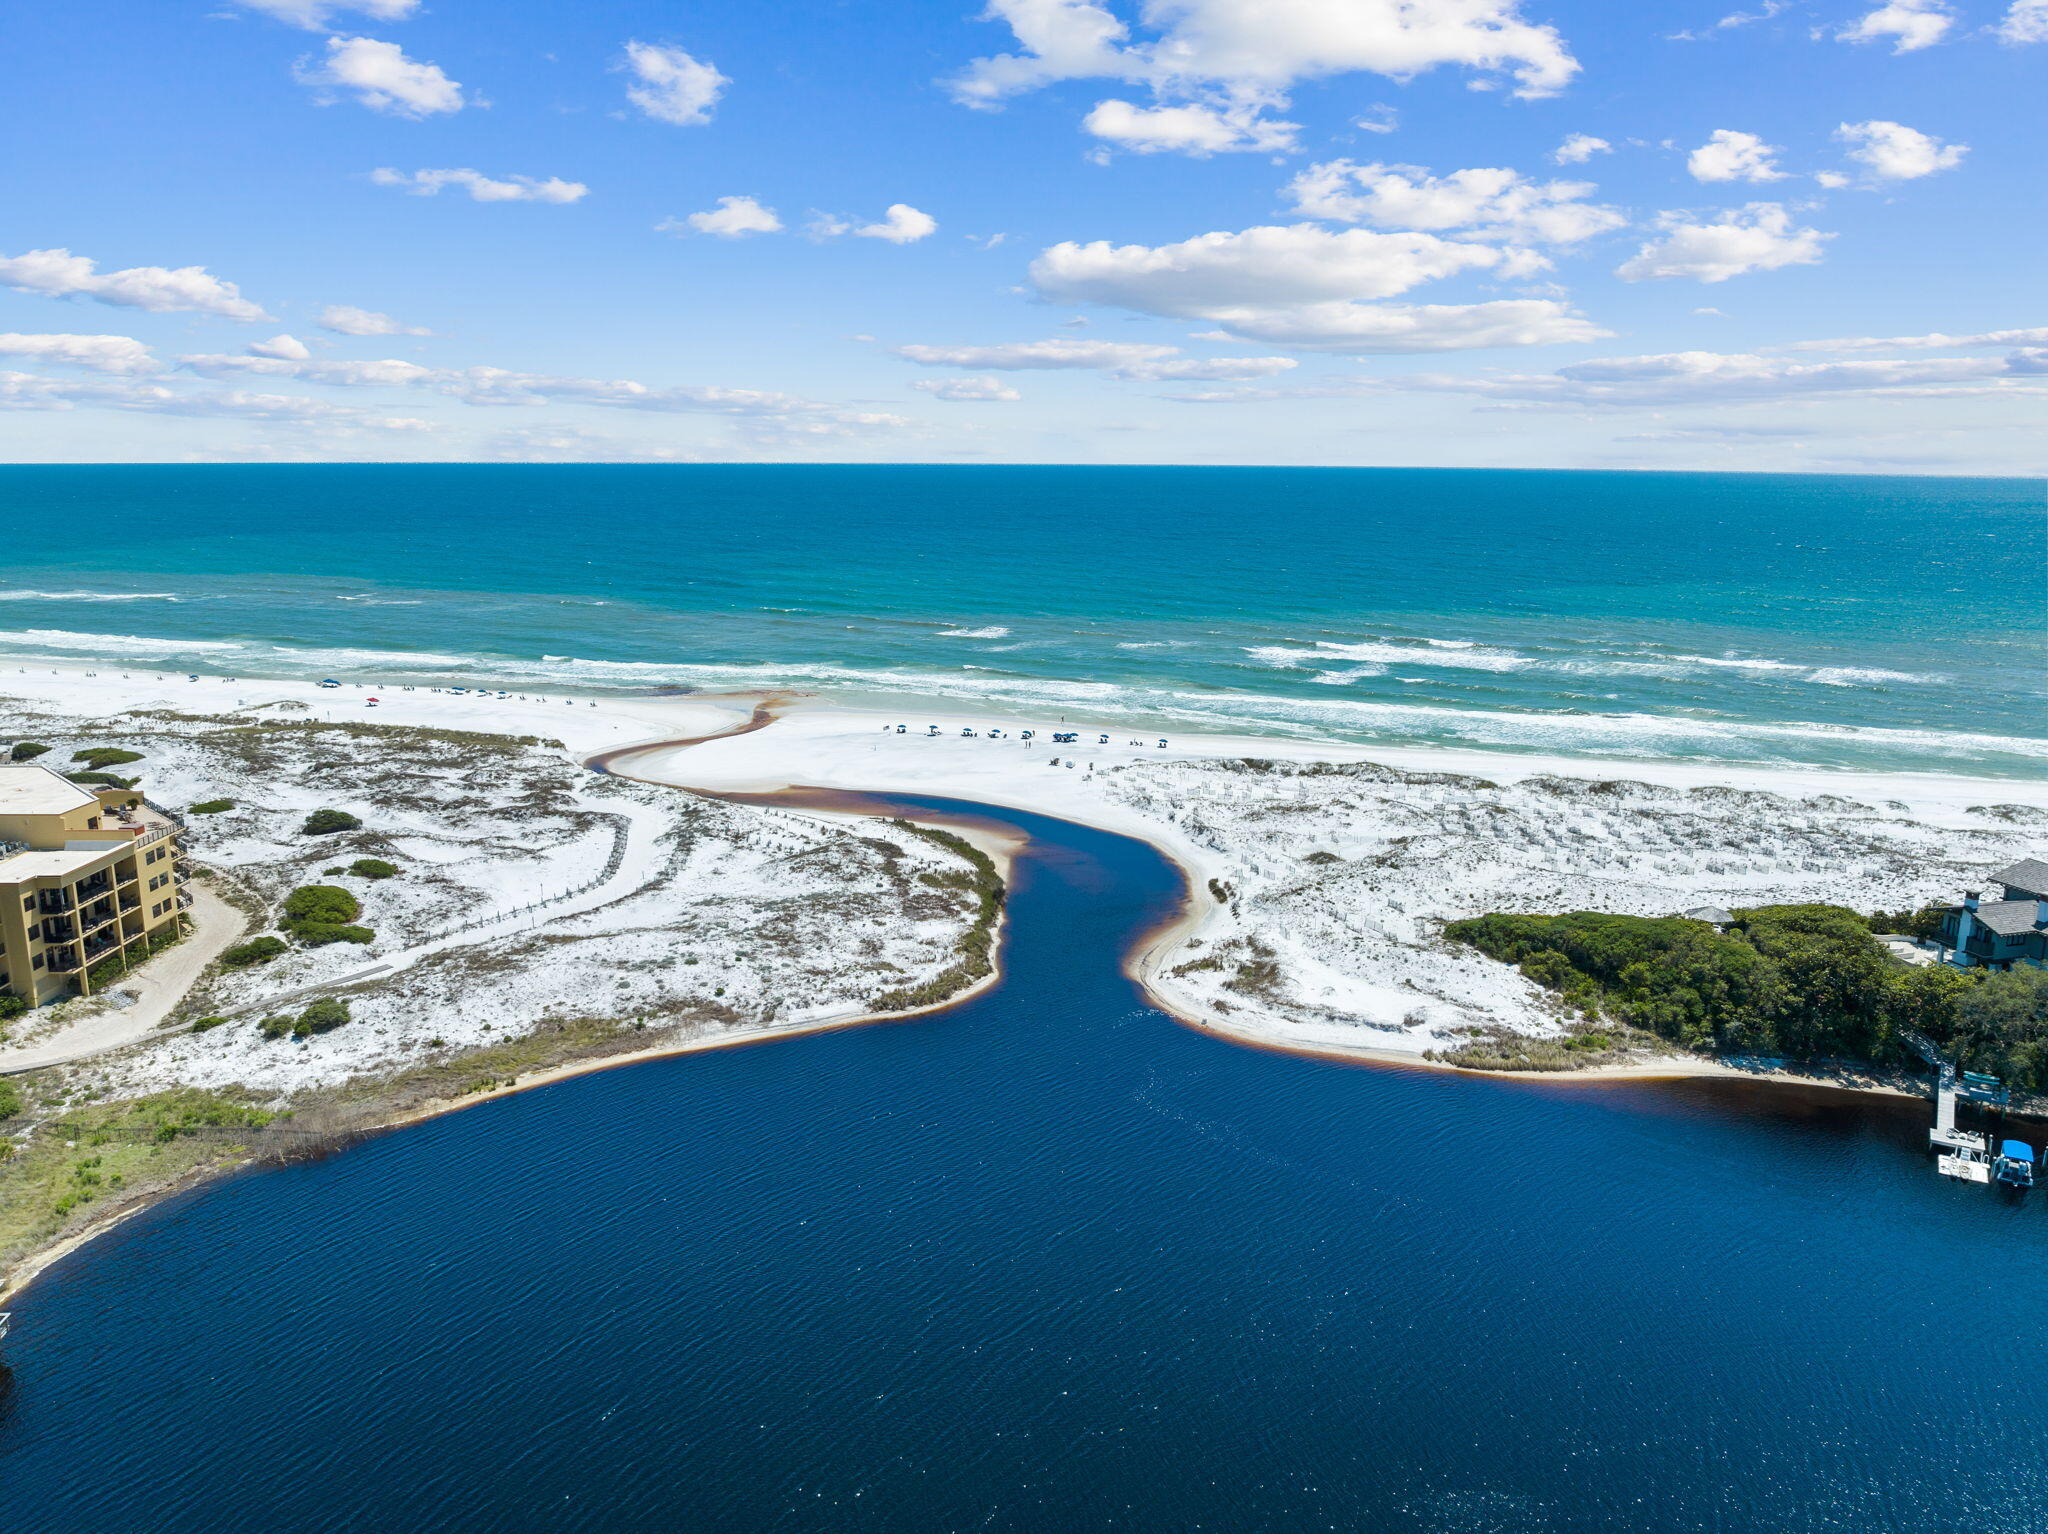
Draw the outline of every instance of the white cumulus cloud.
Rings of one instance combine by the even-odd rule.
[[[1227,380],[1266,377],[1295,368],[1295,360],[1282,357],[1188,358],[1175,346],[1059,338],[1039,341],[977,346],[906,345],[893,348],[895,355],[923,365],[1015,371],[1094,370],[1127,380],[1152,381],[1183,379]]]
[[[1298,124],[1265,118],[1254,107],[1187,104],[1145,108],[1116,98],[1100,102],[1083,120],[1084,130],[1118,147],[1140,153],[1179,152],[1202,158],[1218,152],[1283,152],[1294,148]]]
[[[323,60],[302,60],[296,71],[301,82],[323,91],[344,91],[372,110],[415,119],[460,110],[466,105],[462,87],[434,64],[409,59],[397,44],[361,37],[329,37]]]
[[[251,343],[243,349],[248,356],[298,361],[310,360],[312,353],[304,342],[286,332],[265,341]]]
[[[703,414],[747,418],[760,430],[798,439],[846,435],[875,428],[893,428],[907,424],[901,416],[861,411],[775,392],[696,385],[658,387],[630,379],[601,379],[551,375],[488,366],[432,367],[401,359],[305,360],[222,354],[196,354],[179,357],[178,365],[186,371],[209,379],[280,378],[329,387],[418,390],[481,407],[530,407],[562,402],[662,414]]]
[[[1853,42],[1892,42],[1894,52],[1900,54],[1926,48],[1941,41],[1955,23],[1955,13],[1941,0],[1888,0],[1884,4],[1868,12],[1835,34],[1842,40]]]
[[[534,202],[569,204],[581,200],[589,190],[586,185],[553,177],[542,179],[515,174],[505,178],[491,178],[471,168],[423,169],[407,173],[387,167],[371,171],[370,178],[376,185],[403,188],[417,196],[434,196],[450,186],[466,190],[472,200],[480,202]]]
[[[727,196],[718,198],[716,208],[691,214],[680,220],[666,219],[655,227],[659,232],[676,232],[687,230],[729,239],[780,231],[785,227],[777,214],[751,196]]]
[[[318,323],[328,331],[353,336],[400,335],[426,336],[433,333],[427,328],[407,325],[386,314],[345,305],[331,305],[324,308],[318,318]]]
[[[0,333],[0,356],[26,358],[42,364],[62,364],[115,375],[147,374],[157,371],[158,364],[146,345],[132,338],[113,335]]]
[[[1779,203],[1752,203],[1707,222],[1687,213],[1666,213],[1658,219],[1663,237],[1644,244],[1636,255],[1617,269],[1616,274],[1628,282],[1681,277],[1714,284],[1751,272],[1820,262],[1826,240],[1834,236],[1809,228],[1794,228],[1790,213]]]
[[[698,59],[681,48],[630,41],[625,45],[624,67],[636,80],[626,89],[627,98],[649,118],[672,125],[691,126],[709,122],[716,102],[730,81],[708,61]]]
[[[1703,182],[1725,182],[1742,181],[1758,183],[1784,179],[1785,173],[1777,168],[1773,157],[1780,151],[1756,135],[1735,130],[1719,129],[1713,131],[1707,143],[1691,151],[1687,160],[1688,173],[1696,180]]]
[[[1588,134],[1574,133],[1567,136],[1551,155],[1553,162],[1560,165],[1584,163],[1596,155],[1613,152],[1610,141]]]
[[[242,7],[309,30],[327,30],[338,13],[350,12],[379,21],[400,21],[410,18],[418,9],[421,0],[233,0]]]
[[[1311,166],[1296,176],[1287,189],[1298,211],[1311,217],[1372,225],[1383,229],[1466,230],[1479,239],[1569,245],[1622,226],[1626,220],[1617,210],[1583,201],[1597,190],[1590,182],[1530,182],[1512,170],[1497,168],[1460,169],[1439,178],[1420,168],[1372,163],[1361,165],[1342,159]]]
[[[1047,249],[1031,264],[1030,277],[1040,295],[1053,302],[1104,304],[1168,318],[1209,320],[1220,325],[1228,337],[1310,349],[1372,353],[1401,353],[1595,339],[1607,334],[1556,300],[1518,300],[1470,305],[1375,305],[1425,282],[1474,270],[1516,277],[1529,271],[1526,253],[1419,232],[1331,231],[1309,223],[1212,233],[1160,247],[1067,242]]]
[[[2048,347],[2048,326],[2015,328],[1961,335],[1933,333],[1910,336],[1837,338],[1793,343],[1782,349],[1789,351],[1842,352],[1948,349],[1969,349],[1989,347]]]
[[[391,417],[357,407],[292,395],[257,393],[237,389],[192,391],[129,378],[114,380],[62,380],[18,372],[0,372],[0,410],[68,411],[83,408],[99,408],[131,413],[201,418],[237,419],[277,423],[410,432],[432,430],[431,424],[414,418]]]
[[[2014,0],[1993,33],[2006,45],[2023,45],[2048,41],[2048,0]]]
[[[939,228],[935,218],[907,204],[895,202],[887,208],[881,220],[865,223],[837,215],[820,215],[808,226],[812,235],[819,238],[830,238],[844,235],[881,240],[900,245],[923,240]]]
[[[100,273],[95,261],[61,248],[28,251],[17,257],[0,256],[0,285],[54,297],[82,297],[106,304],[155,312],[193,311],[241,321],[259,321],[271,318],[258,305],[242,298],[235,284],[213,276],[200,266],[170,269],[158,266],[138,267]]]
[[[913,381],[911,387],[941,400],[957,402],[1013,402],[1023,398],[1018,391],[996,378],[984,376],[953,379],[922,379]]]
[[[1874,120],[1857,123],[1842,123],[1834,136],[1850,146],[1848,156],[1864,165],[1872,176],[1885,180],[1917,179],[1957,165],[1968,151],[1967,145],[1951,144],[1897,122]]]
[[[1149,36],[1131,41],[1131,28],[1098,0],[991,0],[985,17],[1008,24],[1022,51],[976,60],[951,83],[958,98],[983,106],[1066,79],[1113,79],[1150,86],[1163,97],[1186,100],[1220,95],[1233,103],[1279,105],[1295,83],[1362,70],[1403,80],[1443,65],[1511,75],[1521,96],[1553,95],[1579,69],[1555,28],[1526,21],[1516,0],[1154,0],[1138,13]]]
[[[1580,406],[1668,406],[1777,400],[1803,396],[1854,393],[1961,396],[1995,393],[2041,394],[2040,367],[2024,352],[2007,358],[1900,359],[1811,363],[1757,355],[1695,352],[1599,359],[1562,367],[1550,374],[1473,376],[1417,375],[1387,382],[1387,387],[1475,395],[1502,401]]]

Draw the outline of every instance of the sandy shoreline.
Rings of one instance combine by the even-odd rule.
[[[1139,738],[1117,731],[1083,730],[1083,743],[1053,747],[1047,738],[1061,721],[992,708],[965,713],[955,706],[912,717],[785,695],[731,694],[633,698],[438,693],[351,683],[337,690],[303,683],[96,670],[80,666],[0,671],[0,694],[65,712],[108,715],[140,708],[269,717],[354,722],[532,736],[555,741],[578,762],[617,761],[621,775],[686,791],[753,799],[806,788],[855,795],[923,795],[1045,815],[1145,841],[1179,869],[1188,892],[1181,910],[1132,947],[1125,967],[1159,1009],[1185,1025],[1244,1046],[1366,1066],[1437,1070],[1563,1085],[1722,1077],[1898,1095],[1900,1088],[1783,1071],[1761,1072],[1683,1055],[1570,1072],[1473,1071],[1398,1049],[1333,1046],[1249,1021],[1221,1020],[1177,996],[1167,968],[1217,909],[1210,882],[1231,872],[1212,850],[1091,790],[1095,769],[1140,762],[1263,759],[1300,763],[1380,763],[1412,771],[1468,774],[1501,783],[1546,777],[1635,781],[1687,788],[1715,785],[1799,797],[1818,795],[1896,802],[1933,821],[1956,820],[1987,801],[2048,809],[2048,784],[1960,776],[1593,759],[1217,735]],[[1002,930],[999,926],[992,973],[943,1003],[899,1013],[859,1014],[735,1032],[539,1069],[501,1088],[421,1104],[361,1125],[362,1133],[383,1132],[576,1076],[709,1050],[928,1016],[962,1005],[1002,981]],[[247,1162],[199,1170],[18,1262],[0,1294],[3,1304],[58,1261],[143,1208]],[[934,816],[996,857],[1007,881],[1014,839]],[[874,811],[818,807],[793,794],[786,812],[835,819]]]

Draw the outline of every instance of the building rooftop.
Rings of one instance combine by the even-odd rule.
[[[39,764],[0,764],[0,815],[62,814],[84,807],[97,807],[98,798],[86,789],[65,779],[61,774]]]
[[[0,882],[22,881],[47,877],[68,877],[125,848],[122,844],[102,843],[98,845],[70,847],[59,849],[31,849],[0,860]]]
[[[2036,859],[2025,859],[1991,875],[1991,881],[2005,886],[2023,889],[2031,893],[2048,894],[2048,864]]]
[[[1993,932],[2003,935],[2012,935],[2034,931],[2037,912],[2037,902],[2032,899],[1981,903],[1976,914],[1978,921]]]
[[[1711,923],[1720,926],[1732,925],[1736,919],[1732,912],[1717,907],[1704,906],[1690,909],[1683,913],[1687,918]]]

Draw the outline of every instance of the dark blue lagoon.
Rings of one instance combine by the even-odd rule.
[[[389,1134],[325,1159],[238,1177],[156,1208],[63,1262],[19,1304],[0,1421],[0,1495],[10,1533],[268,1530],[2037,1530],[2048,1523],[2044,1208],[1933,1176],[1921,1104],[1743,1084],[1549,1086],[1346,1066],[1247,1049],[1185,1029],[1143,1005],[1118,958],[1176,899],[1172,872],[1142,844],[1007,813],[1035,838],[1017,879],[1004,985],[952,1014],[595,1074]]]

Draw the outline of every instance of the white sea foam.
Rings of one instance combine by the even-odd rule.
[[[933,637],[976,639],[994,639],[1008,636],[1012,631],[1007,627],[994,625],[985,627],[968,629],[960,628],[938,631]]]
[[[914,716],[924,703],[998,706],[1006,713],[1084,714],[1108,725],[1173,726],[1240,733],[1418,742],[1600,755],[1784,762],[1806,759],[1920,762],[1926,770],[1953,770],[1958,761],[1997,756],[2048,762],[2048,739],[1927,730],[1593,711],[1517,711],[1387,701],[1345,695],[1345,684],[1384,673],[1377,661],[1329,665],[1346,645],[1299,651],[1323,663],[1301,678],[1319,683],[1313,696],[1188,690],[1184,684],[1147,685],[1019,676],[981,668],[859,667],[829,663],[607,662],[553,654],[530,658],[336,647],[299,649],[267,643],[170,639],[51,630],[0,631],[0,649],[41,652],[45,659],[175,669],[179,664],[231,676],[340,677],[385,685],[408,681],[540,691],[681,686],[714,690],[812,689],[882,702]],[[1880,685],[1888,675],[1871,667],[1836,685]],[[1410,664],[1433,652],[1391,645]],[[1449,677],[1397,679],[1447,687]]]
[[[28,601],[37,600],[83,602],[122,602],[158,600],[175,602],[188,599],[178,594],[159,592],[125,593],[85,591],[44,591],[28,589],[0,590],[0,601]]]
[[[1715,657],[1684,654],[1675,654],[1658,659],[1672,664],[1746,670],[1783,671],[1798,671],[1808,669],[1789,662],[1751,657]]]
[[[173,640],[139,636],[93,634],[59,630],[32,629],[15,631],[0,631],[0,644],[39,650],[85,651],[118,654],[149,654],[172,655],[188,653],[232,651],[246,647],[231,641]]]
[[[1537,665],[1533,659],[1507,651],[1486,649],[1458,642],[1425,641],[1423,646],[1377,642],[1343,644],[1318,640],[1311,649],[1277,645],[1249,647],[1244,653],[1265,664],[1281,668],[1313,667],[1343,660],[1380,664],[1406,664],[1506,672]]]
[[[1909,673],[1883,669],[1846,667],[1842,668],[1822,668],[1813,672],[1806,680],[1819,684],[1838,686],[1881,685],[1891,682],[1938,684],[1948,681],[1946,677]]]
[[[1344,685],[1356,680],[1384,675],[1388,669],[1384,666],[1361,666],[1341,671],[1328,671],[1317,674],[1312,680],[1318,684],[1331,685]]]

